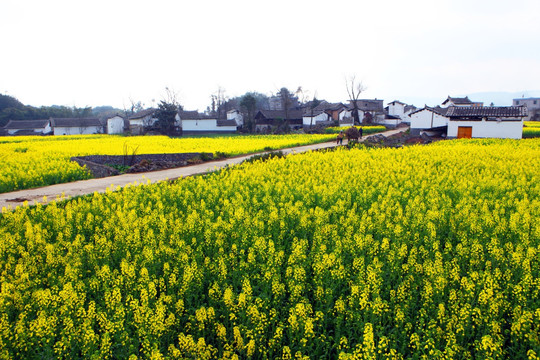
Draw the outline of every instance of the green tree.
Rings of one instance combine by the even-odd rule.
[[[257,99],[252,94],[248,93],[241,98],[240,105],[244,118],[244,122],[245,126],[249,131],[253,131],[254,119],[255,112],[257,108]]]
[[[159,128],[162,133],[166,135],[173,135],[177,133],[176,116],[180,108],[181,111],[181,106],[174,103],[167,102],[162,100],[159,105],[154,115],[157,119],[156,124]]]

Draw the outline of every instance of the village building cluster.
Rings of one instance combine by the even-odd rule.
[[[462,98],[448,96],[439,106],[418,108],[397,100],[391,101],[384,106],[384,101],[380,99],[361,99],[344,103],[333,103],[322,100],[315,103],[311,101],[301,104],[293,98],[288,107],[284,108],[282,101],[277,96],[269,98],[267,109],[257,111],[253,118],[255,132],[266,133],[274,127],[284,123],[291,129],[331,126],[349,127],[353,125],[379,124],[391,128],[404,124],[409,125],[411,134],[418,135],[423,133],[440,135],[449,138],[522,138],[523,120],[540,120],[540,98],[530,98],[514,99],[512,106],[486,106],[481,102],[475,102],[466,97]],[[151,108],[140,111],[129,116],[115,115],[105,119],[91,118],[54,118],[39,120],[11,120],[3,129],[4,135],[48,135],[119,134],[127,133],[141,136],[154,126],[157,120],[155,116],[156,109]],[[225,133],[236,132],[244,126],[244,116],[240,109],[233,109],[226,112],[225,118],[221,118],[196,111],[177,111],[175,126],[185,134],[204,133]],[[354,118],[359,119],[359,123],[355,123]],[[355,118],[354,110],[359,114]]]

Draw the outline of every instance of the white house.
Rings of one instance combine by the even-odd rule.
[[[243,115],[236,109],[234,109],[227,112],[227,120],[233,120],[235,121],[237,126],[243,126]]]
[[[404,103],[396,100],[394,100],[388,104],[388,115],[395,116],[396,116],[403,120],[405,116],[405,108],[407,104]]]
[[[96,134],[103,134],[105,131],[105,125],[97,118],[51,118],[50,121],[53,129],[54,135],[73,135]]]
[[[372,117],[374,122],[378,119],[382,119],[384,116],[384,111],[383,100],[373,99],[361,99],[356,101],[358,116],[360,122],[363,123],[366,117]],[[350,118],[354,119],[354,104],[351,100],[347,110],[340,114],[340,121]]]
[[[523,130],[523,120],[528,114],[527,108],[523,106],[495,107],[496,106],[482,107],[452,107],[448,108],[446,115],[449,119],[447,135],[448,138],[502,138],[521,139]]]
[[[416,110],[410,114],[410,133],[414,135],[418,135],[423,130],[447,127],[448,123],[448,118],[446,115],[447,109],[439,107],[430,107],[426,106],[422,109]]]
[[[318,110],[314,109],[305,109],[304,113],[303,114],[303,125],[304,127],[308,127],[317,125],[317,122],[321,123],[322,122],[326,122],[331,120],[330,115],[323,110],[319,109]]]
[[[237,124],[235,120],[217,120],[216,118],[201,114],[196,111],[179,111],[176,118],[182,128],[182,133],[194,133],[217,132],[233,132],[237,131]]]
[[[474,102],[470,100],[467,95],[465,98],[453,97],[448,96],[447,99],[442,102],[442,106],[444,107],[457,106],[478,107],[484,106],[482,102]]]
[[[126,129],[125,122],[126,122],[124,118],[118,115],[116,115],[112,117],[107,119],[107,133],[110,134],[123,134]]]
[[[157,109],[149,108],[138,112],[128,117],[129,125],[129,129],[132,134],[143,134],[146,128],[153,126],[158,119],[153,116]]]
[[[52,133],[52,129],[50,124],[50,120],[46,119],[47,120],[11,120],[4,126],[4,130],[7,135],[39,135],[48,134]]]

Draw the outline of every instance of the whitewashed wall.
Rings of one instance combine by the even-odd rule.
[[[448,129],[447,134],[448,138],[456,138],[457,136],[459,126],[472,127],[472,138],[500,138],[521,139],[523,130],[523,120],[519,121],[484,121],[486,120],[478,121],[460,121],[450,120],[448,124]]]
[[[448,118],[440,115],[430,110],[425,109],[415,113],[410,116],[410,125],[411,129],[427,129],[435,127],[439,127],[448,125]]]
[[[383,119],[377,121],[377,124],[379,124],[391,127],[396,127],[403,121],[400,119]]]
[[[114,117],[107,119],[107,133],[110,134],[122,134],[124,131],[124,119],[119,116],[114,116]]]
[[[45,128],[43,130],[42,128],[36,129],[29,129],[32,130],[37,135],[50,133],[52,129],[51,128],[50,124],[47,124]],[[23,130],[30,130],[28,129],[9,129],[8,132],[9,135],[13,135],[17,132]]]
[[[325,113],[322,113],[318,115],[313,117],[313,121],[312,118],[309,116],[304,116],[303,119],[303,126],[310,126],[311,124],[314,126],[315,126],[317,121],[328,121],[330,117],[329,116],[329,115]]]
[[[403,104],[399,103],[390,103],[388,106],[388,114],[391,115],[400,117],[402,120],[404,117],[404,110],[405,106]]]
[[[81,135],[98,134],[103,132],[103,128],[100,126],[90,126],[86,127],[54,127],[54,135]]]
[[[199,119],[197,120],[182,120],[182,131],[190,132],[191,131],[195,132],[199,131],[208,132],[233,132],[237,130],[236,126],[217,126],[217,119]]]
[[[234,120],[237,124],[238,126],[242,126],[243,124],[243,115],[241,114],[237,111],[230,111],[228,112],[227,113],[227,120]]]

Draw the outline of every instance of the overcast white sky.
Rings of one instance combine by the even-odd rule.
[[[329,101],[347,101],[344,77],[354,73],[367,87],[364,98],[428,101],[478,92],[497,91],[517,92],[540,89],[540,0],[374,0],[370,1],[262,0],[119,1],[113,0],[78,1],[40,0],[1,0],[0,5],[0,93],[15,96],[25,104],[83,106],[111,105],[122,108],[131,99],[144,102],[148,106],[162,98],[166,86],[176,91],[184,108],[204,110],[210,102],[210,95],[221,85],[230,97],[254,90],[269,94],[284,86],[294,91],[298,86]]]

